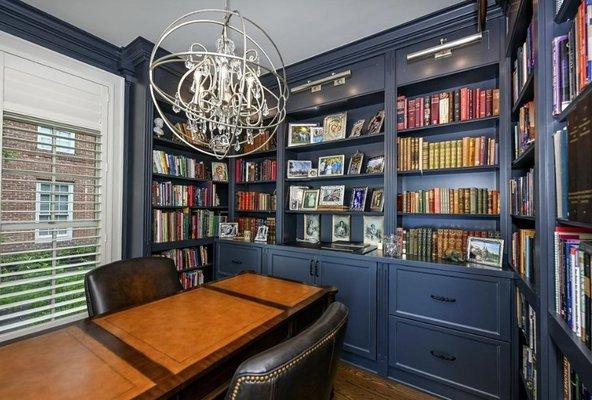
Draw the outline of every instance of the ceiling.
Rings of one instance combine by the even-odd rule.
[[[241,14],[253,20],[268,32],[282,53],[285,65],[291,64],[434,12],[466,0],[237,0],[230,0],[230,8],[239,10]],[[23,0],[29,4],[118,46],[125,46],[139,35],[154,42],[165,27],[176,18],[190,11],[206,8],[224,8],[224,0]],[[196,38],[187,31],[179,33],[185,36],[164,45],[168,51],[183,51]],[[206,42],[214,38],[201,39]]]

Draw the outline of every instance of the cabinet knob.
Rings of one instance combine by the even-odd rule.
[[[439,302],[448,303],[452,303],[456,302],[456,299],[432,294],[429,296],[434,300]]]
[[[456,357],[436,350],[430,350],[430,354],[434,357],[442,360],[451,362],[456,360]]]
[[[231,260],[231,263],[239,265],[241,265],[244,263],[241,261],[235,260]]]

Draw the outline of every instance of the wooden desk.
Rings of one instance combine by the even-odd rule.
[[[316,287],[250,273],[246,273],[205,285],[200,288],[91,320],[80,321],[44,334],[26,338],[0,346],[0,399],[142,399],[165,398],[177,395],[181,398],[201,398],[223,390],[240,362],[296,334],[318,317],[335,296],[335,289]]]

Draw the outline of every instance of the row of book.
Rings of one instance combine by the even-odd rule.
[[[456,189],[442,188],[434,188],[429,190],[409,191],[405,191],[397,195],[397,200],[398,212],[403,213],[455,214],[483,214],[496,215],[500,213],[500,204],[499,191],[483,188],[460,188]]]
[[[173,260],[178,271],[197,268],[208,264],[209,262],[208,251],[207,246],[200,246],[195,248],[191,248],[173,249],[160,253],[161,256],[167,257]]]
[[[441,124],[471,120],[499,115],[499,89],[493,88],[474,88],[464,87],[459,89],[445,92],[441,92],[410,99],[403,95],[397,96],[397,130],[402,130]]]
[[[529,76],[531,76],[533,72],[535,63],[535,48],[534,37],[535,39],[534,31],[535,27],[534,24],[534,19],[532,19],[527,29],[527,35],[524,43],[517,48],[516,57],[513,63],[512,80],[512,93],[513,105],[517,101],[520,93],[527,81]]]
[[[274,159],[267,159],[260,161],[249,161],[238,159],[235,162],[235,179],[237,183],[244,182],[275,181],[277,178],[277,161]]]
[[[405,254],[419,257],[427,260],[432,259],[441,259],[450,256],[450,252],[454,252],[463,259],[466,258],[468,237],[499,238],[501,234],[497,231],[477,231],[458,229],[436,228],[426,227],[406,229],[397,228],[397,234],[403,237],[403,244]]]
[[[260,218],[246,217],[238,217],[237,220],[239,232],[250,231],[253,238],[256,234],[259,226],[268,226],[268,244],[275,244],[276,221],[274,217],[269,217],[264,219]]]
[[[592,3],[588,0],[581,0],[577,11],[567,35],[562,35],[555,38],[552,43],[553,105],[553,114],[560,114],[578,94],[590,83],[592,76]]]
[[[203,271],[199,270],[194,270],[196,271],[184,272],[180,275],[180,279],[183,289],[187,290],[204,284],[204,276]]]
[[[153,240],[158,243],[163,242],[175,241],[213,237],[217,235],[219,223],[226,221],[227,216],[216,215],[212,210],[199,210],[191,212],[187,209],[176,211],[164,211],[156,208],[153,217]]]
[[[516,313],[518,326],[522,331],[526,339],[522,345],[521,360],[522,375],[526,382],[525,389],[531,393],[530,399],[537,399],[537,373],[536,362],[537,358],[536,354],[537,322],[537,318],[535,310],[532,307],[524,298],[523,294],[518,291],[516,292],[517,300],[516,307],[517,315]]]
[[[592,230],[573,227],[556,227],[554,234],[555,270],[555,295],[556,313],[566,322],[569,327],[584,343],[588,348],[592,348],[590,338],[592,329],[591,322],[592,308],[591,310],[590,294],[592,289],[591,284],[590,258],[592,253]]]
[[[198,179],[208,179],[208,173],[205,162],[180,155],[168,154],[167,152],[159,150],[153,150],[153,172],[156,173]]]
[[[584,385],[583,381],[579,375],[571,366],[571,364],[566,356],[563,356],[563,369],[562,378],[563,376],[562,397],[563,400],[592,400],[592,392]]]
[[[518,109],[518,122],[513,126],[514,134],[514,158],[517,158],[533,145],[536,138],[535,101],[529,101]]]
[[[523,216],[534,216],[535,211],[534,206],[535,205],[534,198],[535,193],[534,188],[534,169],[530,169],[525,176],[509,179],[510,203],[510,212],[512,215]]]
[[[498,145],[495,139],[483,136],[479,137],[466,137],[456,140],[436,142],[428,142],[422,137],[417,137],[397,138],[397,166],[399,171],[405,171],[439,169],[469,167],[489,165],[497,165],[498,161]]]
[[[266,131],[262,133],[253,139],[252,143],[245,142],[243,145],[243,153],[250,153],[256,151],[267,151],[276,149],[277,145],[276,143],[277,135],[272,135],[270,131],[266,129]]]
[[[236,195],[236,203],[238,211],[276,211],[276,193],[268,193],[249,191],[238,191]]]
[[[525,278],[527,282],[533,284],[535,276],[534,273],[534,259],[535,237],[535,229],[520,229],[512,234],[511,263],[515,270]]]
[[[188,185],[176,185],[169,181],[165,182],[159,182],[153,181],[152,186],[152,204],[155,206],[172,206],[195,207],[204,207],[221,206],[216,184],[209,182],[206,187],[200,187]]]

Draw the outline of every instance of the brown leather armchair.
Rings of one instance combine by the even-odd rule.
[[[280,399],[285,400],[323,400],[330,399],[339,356],[349,312],[346,306],[341,303],[336,302],[331,304],[317,322],[295,337],[249,359],[242,363],[235,373],[230,385],[226,396],[227,400]]]
[[[146,303],[178,293],[182,289],[173,260],[163,257],[145,257],[119,261],[101,266],[87,273],[84,281],[88,312],[90,317],[95,317],[103,314],[120,310],[129,307]]]

